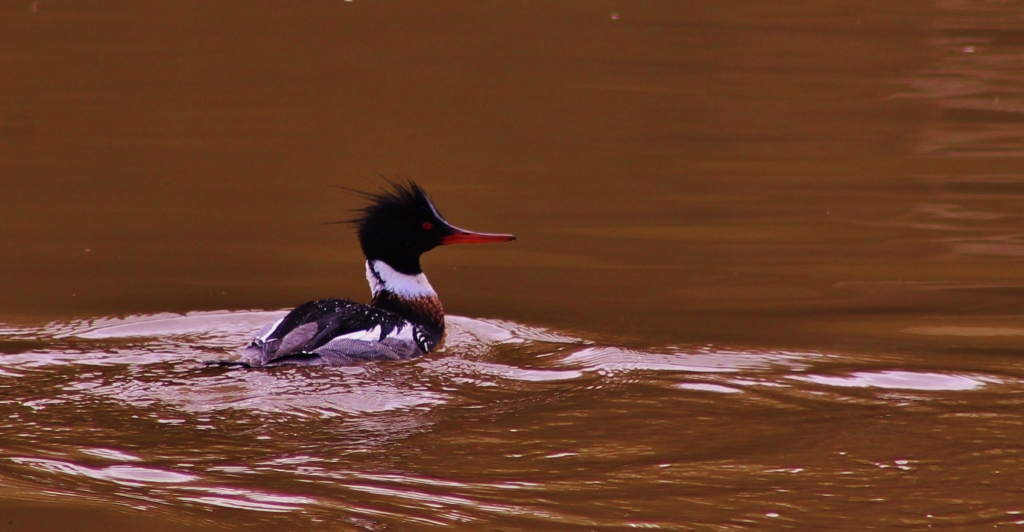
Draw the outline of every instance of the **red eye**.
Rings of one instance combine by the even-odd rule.
[[[430,230],[434,227],[432,223],[428,221],[422,223],[422,228],[429,231]]]

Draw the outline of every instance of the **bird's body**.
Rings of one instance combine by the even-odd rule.
[[[423,191],[415,183],[393,184],[393,190],[377,194],[363,194],[372,200],[357,221],[360,243],[366,258],[366,275],[373,298],[368,305],[344,299],[325,299],[308,302],[293,309],[289,314],[259,331],[243,353],[241,361],[227,364],[251,367],[286,365],[349,365],[362,360],[392,360],[412,358],[428,353],[440,345],[444,336],[444,313],[439,298],[419,266],[419,255],[439,245],[512,241],[515,236],[474,233],[455,228],[443,219]]]
[[[423,355],[438,346],[444,334],[444,313],[439,300],[423,274],[410,276],[396,272],[384,263],[377,261],[367,261],[367,274],[374,300],[368,305],[344,299],[325,299],[308,302],[296,308],[283,318],[263,328],[243,353],[243,363],[254,366],[293,364],[347,365],[359,360],[388,359],[404,359]],[[401,293],[406,286],[417,288],[415,293]],[[389,287],[382,279],[386,277],[400,287]]]

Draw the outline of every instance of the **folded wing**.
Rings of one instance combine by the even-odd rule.
[[[398,315],[388,311],[343,299],[326,299],[308,302],[296,308],[283,318],[269,325],[259,332],[243,353],[242,361],[253,366],[292,364],[317,365],[321,364],[344,365],[359,360],[408,358],[422,354],[414,339],[414,325]]]

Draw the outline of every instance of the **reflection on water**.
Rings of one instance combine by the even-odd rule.
[[[905,480],[878,474],[880,468],[951,476],[957,468],[1000,467],[1008,478],[1022,472],[1001,454],[979,456],[958,466],[927,449],[933,432],[906,431],[905,414],[928,412],[937,425],[972,426],[975,431],[994,430],[1012,420],[999,412],[1018,405],[1024,392],[1024,367],[989,375],[975,371],[884,369],[885,358],[859,354],[722,349],[704,346],[644,350],[618,347],[514,322],[448,317],[449,336],[442,352],[415,361],[337,368],[222,369],[202,366],[202,358],[229,356],[275,312],[205,312],[178,316],[166,314],[52,323],[39,327],[4,327],[1,385],[10,413],[0,425],[0,482],[46,499],[73,494],[97,502],[160,514],[172,508],[179,522],[203,525],[205,508],[229,508],[254,515],[302,515],[302,523],[375,529],[386,524],[445,526],[504,522],[522,528],[635,526],[671,528],[681,503],[712,522],[739,511],[756,523],[795,517],[820,504],[821,490],[852,505],[866,478],[881,485]],[[832,440],[880,412],[893,418],[894,450],[865,456],[855,441]],[[816,436],[814,445],[835,450],[780,462],[770,442],[789,427],[840,423]],[[724,419],[745,418],[768,447],[752,446],[720,433]],[[620,498],[652,482],[671,500]],[[700,443],[701,433],[732,449],[724,462]],[[766,491],[753,485],[725,498],[716,490],[754,479],[773,487]],[[948,517],[978,511],[972,503],[942,502]],[[973,394],[972,409],[986,410],[986,416],[962,418],[964,394]],[[487,465],[449,469],[452,459]],[[938,511],[919,500],[917,514]],[[662,439],[689,441],[686,446],[664,445]],[[625,516],[632,511],[643,512],[640,521]],[[942,485],[929,484],[931,493],[941,493]]]
[[[978,157],[1019,157],[1024,155],[1024,76],[1019,67],[1024,53],[1024,12],[1018,2],[975,2],[967,0],[943,0],[936,3],[938,12],[935,21],[941,36],[931,42],[942,58],[913,79],[910,84],[921,92],[918,96],[934,100],[942,111],[942,117],[925,132],[921,144],[921,150],[930,155]]]
[[[993,378],[973,377],[962,375],[946,375],[930,373],[920,373],[901,371],[882,371],[880,372],[858,372],[843,377],[812,375],[794,378],[831,386],[850,387],[872,387],[888,389],[911,390],[920,390],[927,391],[931,390],[946,391],[971,390],[984,386],[985,382],[999,382]]]

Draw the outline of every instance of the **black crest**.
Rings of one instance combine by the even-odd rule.
[[[399,272],[414,275],[422,272],[419,261],[421,255],[441,244],[443,238],[452,232],[451,226],[442,218],[423,189],[413,181],[397,182],[388,180],[386,187],[377,193],[359,192],[371,202],[360,210],[361,216],[354,220],[362,249],[367,259],[383,261]]]

